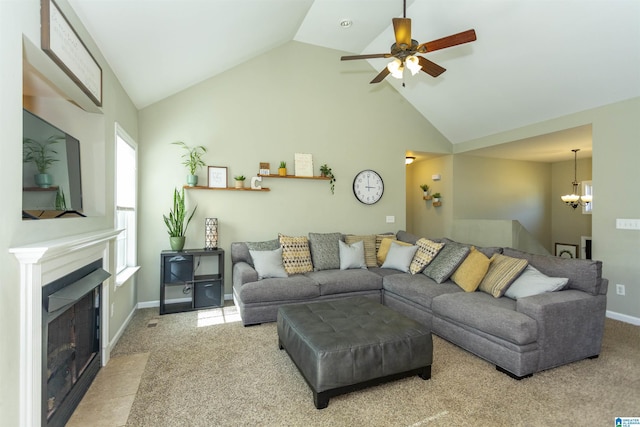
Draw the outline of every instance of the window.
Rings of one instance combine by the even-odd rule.
[[[581,194],[584,195],[592,196],[593,198],[593,190],[592,181],[590,180],[588,181],[583,181],[581,182],[582,190]],[[585,214],[592,214],[593,204],[593,200],[592,202],[582,207],[582,213]]]
[[[124,230],[116,238],[116,267],[117,275],[116,282],[117,286],[122,284],[137,271],[137,259],[136,234],[137,218],[136,211],[137,189],[137,147],[135,143],[117,123],[116,126],[116,197],[115,228]]]

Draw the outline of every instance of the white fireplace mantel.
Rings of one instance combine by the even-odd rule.
[[[20,267],[20,427],[41,426],[42,394],[42,288],[52,281],[62,277],[98,259],[102,260],[104,270],[110,272],[111,257],[109,242],[115,238],[121,230],[110,229],[86,233],[8,249],[19,261]],[[108,349],[109,331],[107,311],[109,294],[107,286],[102,286],[102,301],[100,317],[102,362],[103,367],[109,359]]]

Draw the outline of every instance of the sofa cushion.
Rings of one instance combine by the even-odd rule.
[[[306,301],[320,296],[320,292],[319,285],[314,281],[303,275],[295,275],[285,278],[269,278],[240,285],[234,285],[235,292],[238,294],[243,304],[259,303],[266,303],[280,301]]]
[[[276,278],[289,277],[285,270],[282,261],[282,247],[274,250],[251,250],[249,251],[254,262],[254,267],[258,274],[259,281],[266,278]]]
[[[307,237],[302,236],[298,237],[287,236],[280,234],[278,239],[283,250],[283,263],[285,270],[288,274],[298,274],[313,271],[313,266]]]
[[[339,240],[340,270],[355,269],[366,269],[367,267],[365,260],[364,244],[361,240],[350,245]]]
[[[461,244],[469,247],[473,246],[479,251],[489,258],[491,258],[495,253],[499,253],[502,254],[503,252],[503,248],[501,247],[486,246],[488,247],[479,246],[465,243],[456,242],[453,240],[447,238],[443,238],[442,241],[446,243],[452,242]]]
[[[364,248],[365,260],[367,267],[378,267],[376,256],[376,235],[345,235],[345,243],[350,244],[350,245],[356,242],[361,241],[363,242]]]
[[[580,290],[588,293],[592,295],[598,295],[602,284],[602,262],[593,260],[562,258],[553,256],[540,255],[528,253],[511,248],[504,248],[504,255],[525,259],[543,274],[554,277],[565,277],[569,279],[567,284],[568,288]]]
[[[365,269],[352,269],[348,270],[325,270],[306,273],[304,276],[316,282],[319,286],[320,295],[329,295],[363,291],[379,291],[382,287],[382,277]]]
[[[455,242],[449,242],[441,249],[434,259],[425,269],[423,273],[438,283],[442,283],[449,278],[452,274],[464,260],[470,252],[470,248],[467,246],[459,244]]]
[[[415,245],[420,239],[420,237],[406,231],[402,230],[401,230],[396,233],[396,239],[400,241],[401,241]]]
[[[520,346],[536,342],[538,335],[537,322],[532,318],[515,310],[516,301],[508,298],[495,298],[483,292],[474,292],[472,293],[463,293],[449,294],[438,296],[433,299],[432,308],[433,315],[458,325],[469,330],[478,330],[490,335]]]
[[[409,271],[412,274],[416,274],[422,272],[427,265],[429,265],[444,245],[444,243],[438,243],[425,238],[421,238],[416,242],[417,250],[410,264]]]
[[[338,242],[342,239],[342,233],[309,233],[309,244],[314,270],[336,269],[340,268],[339,248]]]
[[[462,292],[461,288],[449,281],[441,284],[437,283],[427,276],[420,274],[416,275],[404,274],[394,274],[385,276],[382,281],[384,292],[394,294],[427,308],[430,309],[434,297],[445,294]]]
[[[458,268],[454,272],[451,277],[452,280],[466,292],[474,292],[478,287],[488,270],[490,262],[489,258],[484,254],[472,246],[468,255]]]
[[[279,239],[271,239],[273,240],[254,242],[245,242],[249,250],[261,251],[265,251],[274,250],[280,247]]]
[[[509,286],[524,270],[528,264],[527,260],[520,258],[515,258],[506,256],[499,254],[494,254],[491,258],[489,268],[486,274],[480,283],[479,290],[487,293],[497,298],[502,297]]]
[[[418,248],[416,245],[409,245],[396,241],[392,241],[388,253],[385,258],[385,260],[381,267],[382,268],[396,269],[403,272],[407,272]]]
[[[517,299],[548,292],[552,292],[557,291],[565,287],[569,278],[552,277],[546,276],[534,267],[529,264],[522,274],[510,285],[506,291],[505,296],[513,299]]]

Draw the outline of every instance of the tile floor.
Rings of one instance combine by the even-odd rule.
[[[68,427],[120,427],[125,426],[141,380],[150,353],[139,353],[135,354],[113,357],[106,366],[101,368],[87,392],[66,425]],[[226,323],[241,321],[239,313],[232,301],[227,301],[224,308],[203,309],[196,312],[198,327],[203,327]],[[170,320],[171,314],[152,318],[146,327],[155,327],[160,321]]]

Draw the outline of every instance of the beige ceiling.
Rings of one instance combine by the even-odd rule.
[[[630,98],[640,96],[640,0],[409,0],[406,15],[412,19],[413,38],[424,42],[473,28],[479,37],[476,42],[431,53],[426,56],[448,70],[439,77],[433,78],[424,73],[405,79],[406,87],[401,87],[400,81],[389,77],[381,84],[391,84],[454,144],[459,143]],[[325,47],[348,53],[386,53],[394,39],[390,18],[402,15],[402,0],[68,0],[98,45],[137,107],[142,108],[292,40]],[[389,60],[371,60],[371,75],[362,80],[365,86]],[[344,30],[339,24],[344,17],[353,20],[353,26]],[[350,62],[343,62],[345,73],[350,70]]]

